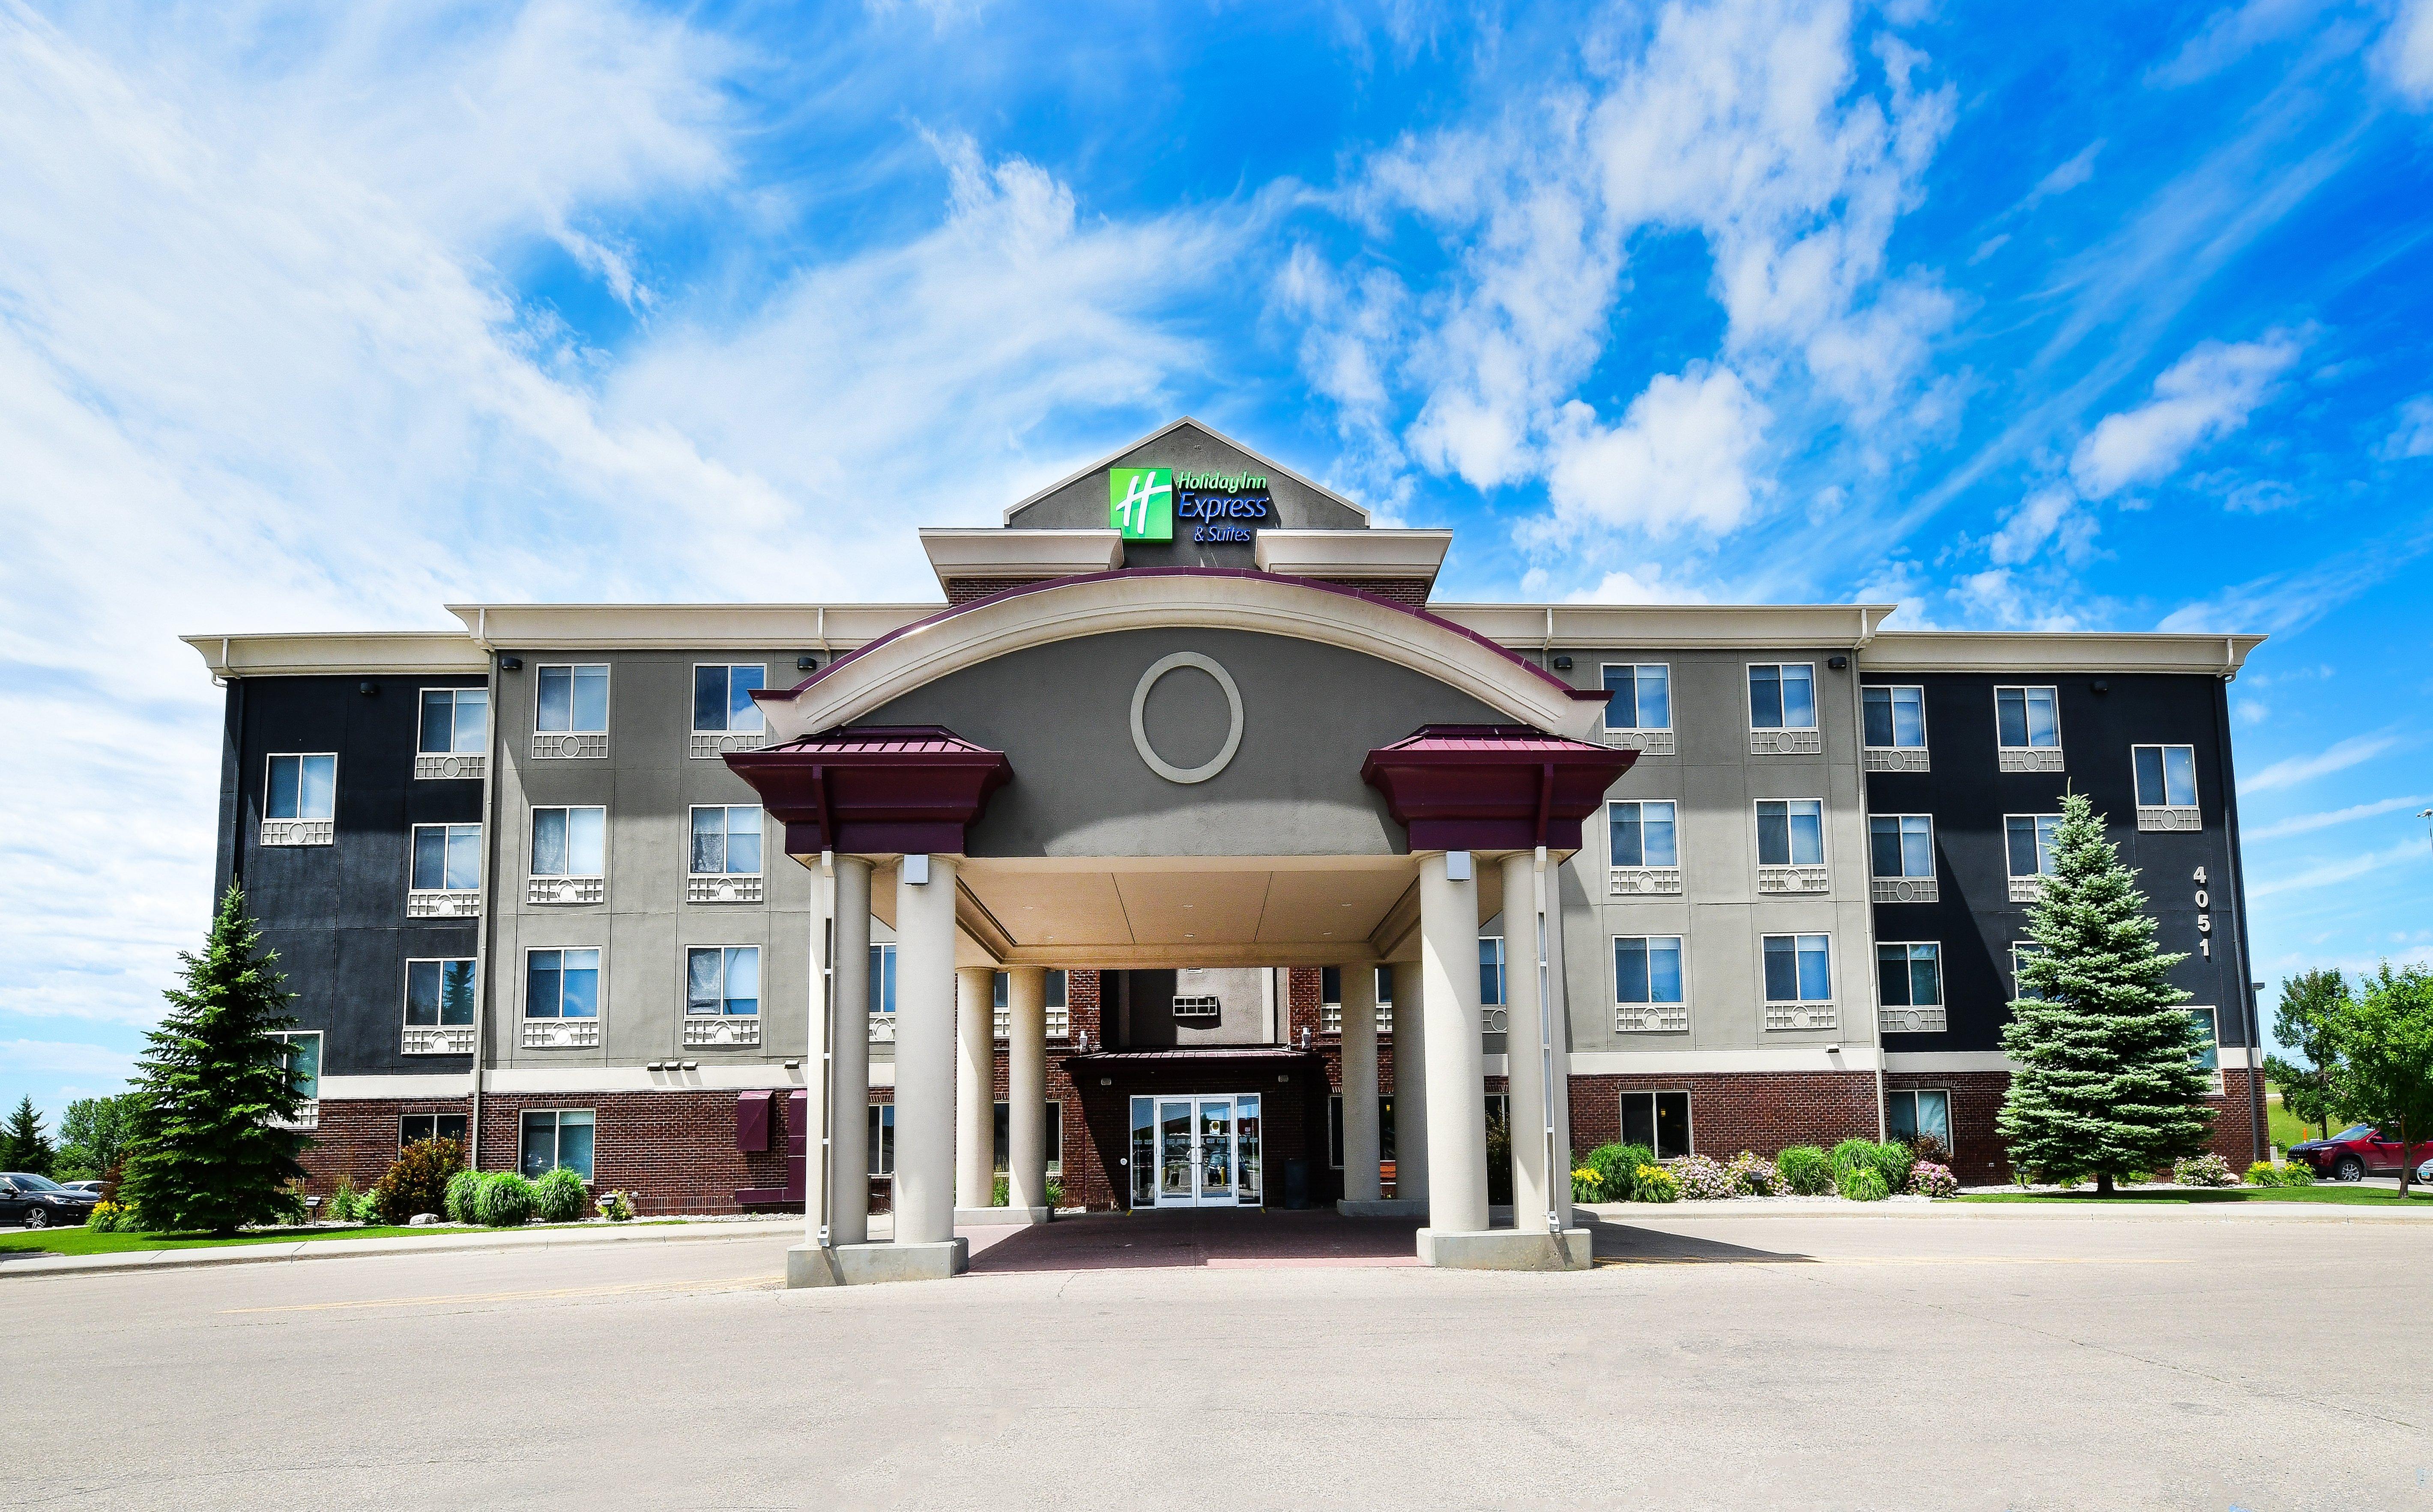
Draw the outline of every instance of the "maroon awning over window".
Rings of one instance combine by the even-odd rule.
[[[762,807],[787,825],[786,851],[793,856],[831,851],[859,854],[960,854],[965,851],[965,826],[979,815],[991,792],[1012,779],[1008,756],[963,739],[942,726],[841,727],[762,750],[729,754],[723,759],[760,795]]]
[[[1370,752],[1362,769],[1363,779],[1385,793],[1391,817],[1405,825],[1413,851],[1553,849],[1576,851],[1581,845],[1581,822],[1598,810],[1609,788],[1634,764],[1638,753],[1565,739],[1522,725],[1427,725],[1404,739]]]

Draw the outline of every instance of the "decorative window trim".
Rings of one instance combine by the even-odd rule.
[[[1648,756],[1671,756],[1676,755],[1676,733],[1673,730],[1601,729],[1598,734],[1602,743],[1615,748],[1634,750]]]
[[[1863,684],[1861,692],[1862,706],[1861,726],[1863,770],[1871,772],[1931,772],[1931,734],[1926,716],[1923,684]],[[1867,741],[1865,724],[1865,693],[1879,688],[1885,690],[1889,702],[1890,694],[1906,689],[1917,691],[1921,741],[1914,746],[1892,745],[1879,746]]]
[[[895,1042],[897,1022],[893,1007],[888,1004],[884,994],[891,963],[894,959],[897,947],[893,942],[874,942],[869,944],[870,963],[865,1009],[870,1011],[872,1003],[878,1005],[876,1010],[866,1011],[869,1028],[869,1044],[892,1044]]]
[[[333,844],[338,760],[338,752],[279,752],[265,754],[262,795],[263,815],[258,841],[262,846],[281,848]],[[332,814],[325,816],[298,816],[275,818],[268,815],[272,780],[272,764],[281,759],[303,759],[327,756],[331,763]],[[298,773],[299,797],[302,779],[300,764]]]
[[[1829,822],[1829,805],[1820,797],[1797,796],[1762,798],[1750,800],[1752,856],[1757,858],[1760,892],[1826,892],[1825,875],[1833,858]],[[1786,804],[1785,835],[1788,846],[1792,815],[1787,806],[1795,803],[1815,803],[1819,858],[1812,862],[1790,861],[1771,864],[1762,860],[1761,805],[1768,803]],[[1813,872],[1814,879],[1801,878],[1768,887],[1767,874],[1804,874]]]
[[[2203,829],[2202,811],[2198,807],[2156,807],[2137,806],[2136,810],[2136,827],[2142,832],[2197,832]]]
[[[1763,1003],[1763,1026],[1766,1030],[1829,1030],[1838,1028],[1837,994],[1832,992],[1838,968],[1831,931],[1809,931],[1763,932],[1758,939],[1758,986],[1765,988],[1765,943],[1776,939],[1793,940],[1796,977],[1796,942],[1805,936],[1821,935],[1827,942],[1828,995],[1822,999],[1778,1000],[1768,997]]]
[[[1939,901],[1939,875],[1935,866],[1935,826],[1933,814],[1897,813],[1870,813],[1867,817],[1871,903],[1934,903]],[[1896,876],[1876,873],[1876,844],[1875,824],[1878,820],[1905,821],[1921,818],[1926,822],[1929,872],[1922,875],[1907,874],[1906,835],[1896,834],[1895,839],[1901,843],[1903,872]]]
[[[415,780],[482,780],[486,774],[489,736],[495,710],[491,708],[488,688],[417,688],[417,752],[414,772]],[[453,751],[456,699],[468,692],[481,695],[485,710],[483,750],[476,752]],[[450,694],[450,752],[429,753],[421,751],[429,707],[429,696],[434,693]]]
[[[2066,770],[2067,737],[2060,729],[2058,685],[1998,685],[1993,688],[1999,770],[2004,773],[2059,773]],[[2000,726],[2000,696],[2006,690],[2018,690],[2023,696],[2033,688],[2052,692],[2052,716],[2055,739],[2050,746],[2023,745],[2014,746],[2004,742]]]
[[[1814,661],[1778,661],[1763,663],[1744,663],[1743,682],[1744,712],[1749,733],[1750,756],[1790,756],[1822,754],[1821,711]],[[1774,667],[1779,672],[1784,668],[1804,667],[1809,672],[1808,682],[1812,709],[1811,722],[1805,725],[1792,725],[1787,722],[1779,727],[1761,728],[1756,722],[1753,671],[1760,666]]]
[[[2015,904],[2032,904],[2041,899],[2048,873],[2018,874],[2011,871],[2010,834],[2011,821],[2015,819],[2039,820],[2050,819],[2059,822],[2061,815],[2046,813],[2005,813],[2002,817],[2002,843],[2008,882],[2007,900]],[[2039,864],[2043,858],[2039,850]]]
[[[275,1127],[301,1130],[317,1130],[319,1109],[318,1079],[327,1074],[323,1058],[326,1051],[326,1032],[319,1029],[271,1031],[270,1037],[286,1044],[309,1038],[316,1041],[315,1096],[300,1101],[293,1120],[273,1120]]]
[[[487,754],[417,754],[414,775],[417,780],[481,780],[486,776]]]
[[[546,804],[526,806],[527,826],[524,843],[524,857],[527,868],[526,905],[537,907],[598,905],[605,901],[605,875],[609,847],[604,805]],[[538,815],[545,811],[565,811],[570,831],[575,811],[598,809],[602,816],[601,875],[587,875],[569,873],[537,873],[530,870],[532,854],[538,828]],[[571,839],[570,833],[568,864],[571,865]]]
[[[2170,751],[2187,752],[2189,796],[2197,798],[2195,747],[2189,742],[2140,742],[2131,745],[2133,796],[2135,800],[2136,827],[2141,831],[2161,832],[2197,832],[2203,828],[2200,803],[2180,804],[2169,803],[2169,759]],[[2156,751],[2164,768],[2165,803],[2150,804],[2141,790],[2136,766],[2138,754],[2147,750]]]
[[[761,1043],[761,1027],[768,999],[767,949],[758,942],[685,942],[677,950],[678,979],[675,987],[685,1048],[757,1048]],[[725,993],[723,952],[746,948],[756,953],[755,972],[759,977],[760,995],[755,999],[757,1011],[748,1014],[723,1012],[723,1003],[733,1000],[722,995],[720,1011],[696,1011],[690,1000],[690,968],[692,953],[705,950],[721,952],[721,992]]]
[[[1678,895],[1683,892],[1682,870],[1678,865],[1670,867],[1613,867],[1608,869],[1608,895],[1615,897],[1659,895]]]
[[[768,851],[768,823],[765,809],[750,805],[689,805],[687,811],[686,845],[689,867],[695,815],[706,808],[724,811],[750,807],[760,816],[762,870],[752,872],[688,873],[687,902],[693,904],[758,904],[764,901],[765,866]]]
[[[1927,748],[1892,748],[1867,747],[1863,754],[1863,769],[1868,772],[1905,773],[1926,773],[1931,770],[1930,753]]]
[[[461,960],[474,967],[473,992],[476,999],[475,1015],[479,1015],[478,998],[482,989],[477,956],[410,957],[406,961],[400,1001],[400,1054],[470,1054],[475,1047],[475,1025],[415,1025],[407,1020],[411,1010],[413,968],[417,964],[434,963],[442,967],[442,993],[445,989],[445,965]]]
[[[1612,986],[1615,995],[1616,1031],[1631,1033],[1668,1033],[1688,1031],[1691,1003],[1689,995],[1690,975],[1686,935],[1675,934],[1617,934],[1608,938],[1608,965],[1616,974]],[[1620,998],[1619,962],[1620,945],[1625,940],[1639,940],[1652,943],[1662,939],[1673,942],[1680,957],[1682,998],[1676,1002],[1651,1000],[1642,1004]]]
[[[759,750],[769,743],[771,734],[766,717],[756,708],[753,712],[760,721],[759,730],[738,730],[730,723],[718,730],[703,730],[689,722],[698,718],[697,710],[689,717],[688,758],[692,759],[715,759],[728,753]],[[768,663],[705,662],[692,664],[693,685],[688,691],[697,696],[699,675],[705,669],[715,668],[728,671],[728,706],[724,716],[731,722],[735,713],[731,705],[733,669],[755,668],[761,673],[761,688],[768,688]]]
[[[609,951],[604,946],[565,944],[523,947],[521,982],[518,990],[518,1016],[522,1026],[519,1044],[525,1049],[596,1048],[603,1043],[602,1029],[609,1004],[608,991]],[[561,951],[587,950],[597,951],[596,1012],[590,1017],[536,1017],[530,1014],[531,956],[538,951]]]
[[[1932,1005],[1897,1005],[1881,1001],[1880,973],[1884,967],[1880,955],[1876,963],[1880,978],[1877,990],[1880,1033],[1940,1033],[1947,1032],[1949,993],[1943,975],[1939,941],[1878,940],[1875,946],[1879,952],[1887,947],[1899,948],[1905,953],[1914,945],[1929,944],[1936,947],[1936,981],[1945,1002]]]
[[[1642,669],[1660,668],[1664,673],[1667,718],[1662,725],[1635,724],[1627,727],[1608,727],[1600,716],[1599,728],[1607,744],[1656,755],[1674,755],[1676,728],[1672,717],[1674,688],[1671,677],[1672,665],[1668,662],[1653,663],[1625,662],[1622,663],[1600,663],[1600,689],[1608,686],[1604,674],[1621,668],[1631,668],[1636,682],[1638,672]]]
[[[408,918],[472,918],[481,915],[484,889],[478,881],[471,889],[413,887],[411,875],[420,832],[429,828],[442,831],[442,869],[444,881],[448,838],[444,832],[456,828],[473,828],[477,852],[477,873],[484,858],[486,837],[482,824],[443,823],[410,824],[409,828],[409,884],[405,911]]]
[[[534,720],[531,753],[533,760],[604,759],[608,754],[609,730],[613,727],[614,677],[611,664],[603,662],[537,663],[533,667]],[[604,728],[597,731],[541,731],[537,723],[540,708],[539,688],[542,672],[562,668],[568,671],[570,679],[570,716],[573,674],[577,669],[597,667],[606,673],[603,710]]]

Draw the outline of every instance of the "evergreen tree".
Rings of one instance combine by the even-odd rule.
[[[2204,1103],[2211,1079],[2194,1061],[2203,1042],[2168,974],[2186,955],[2155,949],[2156,922],[2085,795],[2066,794],[2053,871],[2030,916],[2029,933],[2041,951],[2019,961],[2020,997],[2003,1035],[2004,1050],[2017,1065],[1996,1123],[2015,1163],[2056,1179],[2095,1176],[2099,1195],[2111,1195],[2116,1179],[2148,1173],[2205,1148],[2210,1113]]]
[[[53,1168],[55,1152],[44,1132],[38,1113],[29,1096],[24,1096],[0,1135],[0,1169],[48,1176]]]
[[[2319,969],[2283,979],[2275,1013],[2274,1037],[2278,1043],[2290,1048],[2298,1059],[2293,1062],[2275,1055],[2265,1058],[2266,1074],[2280,1090],[2283,1107],[2303,1124],[2315,1124],[2328,1136],[2338,1060],[2337,1032],[2351,1001],[2346,978],[2338,970]]]
[[[241,892],[231,887],[222,902],[202,954],[182,953],[184,985],[165,992],[171,1011],[150,1039],[136,1074],[142,1096],[124,1168],[122,1199],[136,1205],[147,1229],[198,1229],[220,1234],[281,1217],[289,1211],[288,1184],[305,1175],[296,1157],[298,1136],[277,1125],[295,1119],[300,1104],[280,1031],[293,1024],[273,954],[257,954],[261,932],[246,913]]]

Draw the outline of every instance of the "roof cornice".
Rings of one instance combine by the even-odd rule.
[[[1862,654],[1863,671],[1983,671],[2203,673],[2234,679],[2248,655],[2268,637],[2262,635],[2102,632],[2032,632],[1890,631],[1880,634]]]
[[[700,603],[692,604],[530,604],[449,605],[480,645],[502,650],[758,650],[791,647],[835,651],[851,650],[937,611],[937,604],[785,604]]]
[[[1260,570],[1282,574],[1343,580],[1436,578],[1454,536],[1450,530],[1386,529],[1305,530],[1275,529],[1259,531],[1254,547],[1254,562]]]
[[[1810,645],[1852,648],[1866,645],[1897,606],[1888,604],[1757,605],[1682,604],[1523,604],[1432,603],[1430,611],[1506,646],[1574,649],[1756,648]]]
[[[460,632],[352,632],[184,636],[179,638],[198,652],[214,678],[325,675],[482,675],[487,671],[487,654],[469,637]]]

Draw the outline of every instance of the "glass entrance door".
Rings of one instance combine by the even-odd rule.
[[[1135,1204],[1160,1207],[1257,1206],[1262,1202],[1261,1177],[1260,1099],[1257,1095],[1193,1096],[1134,1099],[1133,1162],[1139,1165],[1154,1139],[1154,1186],[1136,1171]]]

